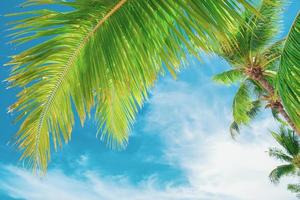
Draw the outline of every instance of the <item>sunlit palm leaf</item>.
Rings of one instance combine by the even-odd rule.
[[[229,85],[234,83],[235,82],[240,81],[245,77],[242,71],[238,69],[234,69],[232,70],[226,71],[216,75],[213,78],[213,80],[219,83]]]
[[[300,58],[299,54],[300,50],[300,15],[299,13],[293,24],[285,43],[283,53],[282,53],[280,66],[278,74],[278,83],[279,93],[282,99],[284,105],[290,117],[298,129],[300,130],[300,74]]]
[[[285,43],[285,39],[283,39],[276,42],[269,47],[265,50],[260,58],[260,63],[262,67],[268,70],[273,70],[278,71],[279,62],[280,60],[283,49],[284,43]]]
[[[263,0],[261,5],[259,9],[259,14],[260,12],[261,16],[256,16],[252,15],[252,17],[249,23],[253,29],[252,28],[252,33],[250,33],[250,48],[251,54],[255,53],[258,51],[260,51],[270,43],[279,32],[281,24],[281,17],[283,9],[283,6],[285,1],[283,0]]]
[[[243,83],[238,90],[234,98],[233,103],[233,115],[234,121],[238,124],[248,124],[251,119],[253,118],[255,113],[256,113],[256,108],[254,112],[253,108],[259,107],[257,106],[259,105],[255,106],[255,104],[252,100],[250,94],[249,89],[246,83]],[[253,113],[250,112],[253,111]]]
[[[244,19],[243,23],[240,23],[238,30],[233,38],[233,41],[221,45],[223,48],[216,49],[216,52],[220,55],[226,60],[234,67],[247,67],[247,63],[252,62],[252,59],[256,54],[261,53],[267,48],[268,48],[270,43],[273,40],[280,29],[280,18],[282,13],[284,1],[282,0],[263,0],[258,7],[259,16],[247,11],[244,12]],[[226,44],[233,45],[235,46],[226,47]],[[265,58],[262,64],[266,63]],[[266,61],[270,62],[270,58]]]
[[[35,10],[28,13],[19,14],[24,18],[17,21],[13,29],[15,38],[13,42],[19,44],[38,39],[45,41],[13,57],[8,64],[13,66],[12,74],[8,79],[12,87],[23,87],[24,89],[19,95],[18,101],[10,107],[10,111],[16,111],[19,115],[18,120],[24,119],[17,136],[17,142],[23,153],[23,158],[27,158],[34,169],[46,170],[47,164],[50,159],[50,139],[51,137],[55,148],[71,138],[72,129],[74,122],[74,106],[83,124],[87,115],[95,105],[97,109],[96,116],[99,121],[99,128],[102,138],[106,138],[111,146],[117,147],[126,144],[129,129],[139,108],[147,97],[148,90],[154,83],[158,75],[164,71],[163,65],[171,72],[177,71],[181,60],[188,52],[196,55],[198,47],[204,50],[212,49],[207,43],[218,39],[223,40],[225,36],[235,28],[235,20],[239,18],[240,5],[233,0],[197,1],[150,0],[146,1],[120,0],[109,1],[81,0],[72,1],[52,0],[30,0],[22,6],[49,4],[54,4],[72,7],[71,11],[64,12],[52,10]]]
[[[229,128],[231,137],[234,139],[240,134],[240,125],[247,125],[250,121],[251,120],[255,118],[260,110],[261,106],[261,105],[260,101],[251,101],[251,99],[249,99],[249,96],[247,97],[242,94],[241,93],[241,87],[237,94],[235,97],[234,101],[233,112],[234,120],[238,120],[232,122]],[[247,99],[246,101],[250,101],[246,103],[240,101],[244,101],[244,100],[238,98],[242,98],[243,96]],[[247,105],[245,104],[249,105],[249,107],[245,109],[244,108],[242,104]],[[240,96],[236,97],[238,96],[237,95],[242,95]]]

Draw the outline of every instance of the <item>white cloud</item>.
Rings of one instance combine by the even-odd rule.
[[[6,191],[11,197],[18,198],[22,198],[30,200],[80,200],[100,200],[98,199],[113,200],[119,199],[126,200],[151,200],[155,199],[166,200],[192,200],[201,198],[210,200],[213,195],[209,195],[204,193],[200,194],[197,190],[190,187],[178,187],[174,188],[168,186],[163,189],[157,188],[157,181],[155,176],[152,176],[141,182],[138,186],[134,186],[129,183],[125,177],[104,177],[92,171],[88,171],[79,178],[68,176],[61,172],[62,171],[53,170],[48,173],[47,177],[41,178],[34,176],[29,172],[25,170],[12,166],[1,167],[7,173],[13,175],[5,181],[0,181],[1,190]]]
[[[209,193],[229,196],[233,199],[245,200],[264,199],[282,200],[283,199],[295,199],[294,195],[289,193],[286,189],[286,183],[292,179],[283,179],[282,183],[278,186],[272,185],[268,179],[268,175],[273,168],[279,163],[271,159],[266,152],[269,147],[276,145],[269,132],[270,129],[276,129],[275,121],[269,116],[261,117],[250,126],[242,129],[242,134],[237,142],[230,139],[228,131],[228,127],[231,119],[230,108],[224,101],[224,97],[215,95],[211,92],[203,92],[203,88],[195,92],[195,86],[191,85],[187,85],[179,82],[172,81],[166,82],[164,87],[174,88],[169,91],[156,91],[157,94],[151,99],[152,111],[148,116],[149,125],[145,128],[151,133],[156,133],[163,138],[168,147],[165,152],[166,159],[172,164],[181,168],[187,173],[191,185]],[[213,86],[205,85],[204,87],[213,91]]]
[[[272,130],[275,126],[273,121],[268,118],[257,120],[250,128],[242,129],[243,133],[237,143],[231,140],[228,133],[228,125],[231,119],[230,110],[228,104],[230,97],[213,93],[214,89],[212,85],[207,83],[207,79],[202,79],[199,84],[193,85],[183,82],[168,80],[163,81],[159,87],[154,92],[150,102],[150,108],[143,120],[146,125],[145,130],[148,134],[157,134],[166,145],[162,162],[166,162],[183,170],[189,180],[189,184],[184,186],[175,186],[171,183],[163,188],[159,188],[159,178],[154,175],[134,185],[128,181],[126,177],[114,177],[104,176],[93,171],[85,171],[82,175],[71,176],[56,170],[51,170],[46,177],[41,179],[33,176],[28,172],[19,168],[11,166],[0,167],[7,173],[11,175],[0,181],[0,188],[11,196],[28,200],[92,200],[96,199],[113,200],[119,199],[124,200],[151,200],[155,199],[164,200],[252,200],[260,199],[285,200],[295,200],[295,196],[286,190],[286,183],[290,180],[286,179],[278,186],[272,185],[268,179],[268,174],[278,163],[268,157],[266,151],[268,147],[275,145],[268,132],[268,128]],[[85,154],[76,162],[81,166],[86,165],[90,158]]]

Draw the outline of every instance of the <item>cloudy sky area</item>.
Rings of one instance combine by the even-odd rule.
[[[295,180],[286,178],[277,186],[272,185],[268,178],[269,172],[279,163],[268,157],[267,151],[268,147],[276,146],[270,135],[269,130],[276,130],[277,126],[267,111],[261,115],[248,127],[242,129],[242,134],[235,142],[230,138],[228,128],[231,121],[231,107],[233,96],[237,88],[217,85],[210,80],[213,75],[228,68],[227,64],[218,58],[205,56],[202,62],[195,61],[192,57],[176,81],[168,77],[161,78],[151,92],[151,97],[139,114],[131,135],[128,147],[123,151],[113,151],[106,148],[104,144],[95,137],[97,128],[92,120],[87,121],[83,129],[77,121],[73,134],[72,141],[57,153],[53,152],[52,159],[48,173],[45,177],[36,177],[24,169],[22,163],[18,161],[19,153],[9,144],[9,140],[17,130],[18,126],[12,123],[14,116],[7,114],[7,107],[15,101],[16,90],[6,90],[6,83],[0,83],[0,200],[24,200],[100,200],[151,200],[155,199],[164,200],[254,200],[261,199],[284,200],[295,200],[295,196],[286,190],[286,184]],[[284,36],[300,8],[298,0],[294,0],[285,13],[284,18]],[[7,61],[7,56],[12,54],[19,50],[7,44],[2,31],[0,51],[0,66]],[[0,5],[1,14],[21,10],[16,7],[22,0],[1,0]],[[8,76],[8,69],[2,67],[0,73],[1,81]],[[1,31],[7,19],[1,18]]]

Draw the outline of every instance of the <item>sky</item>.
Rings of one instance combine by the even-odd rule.
[[[107,148],[103,142],[96,138],[97,127],[92,119],[87,121],[83,127],[76,121],[71,142],[57,152],[52,152],[52,158],[47,175],[43,177],[35,176],[29,171],[24,168],[23,164],[19,159],[20,153],[9,143],[19,126],[13,123],[14,115],[7,113],[7,107],[16,100],[17,89],[6,90],[7,84],[3,80],[8,77],[9,70],[6,66],[0,68],[0,200],[100,200],[151,200],[155,199],[166,200],[254,200],[261,199],[284,200],[296,200],[295,196],[286,190],[286,184],[297,181],[290,178],[284,178],[279,185],[271,184],[267,175],[280,163],[267,155],[268,148],[277,146],[270,134],[270,130],[276,130],[278,126],[266,109],[249,127],[244,127],[240,136],[235,141],[230,138],[228,128],[232,119],[231,107],[233,97],[237,89],[237,86],[227,87],[214,83],[210,78],[215,74],[229,68],[226,62],[214,56],[207,56],[200,62],[191,57],[185,67],[175,80],[168,75],[159,79],[156,85],[150,92],[150,97],[138,115],[129,139],[129,143],[126,149],[121,151],[115,151]],[[0,43],[0,67],[8,61],[8,56],[17,53],[20,49],[7,43],[8,39],[5,32],[8,19],[4,14],[23,10],[18,5],[23,0],[0,0],[0,28],[1,32]],[[287,7],[283,19],[283,30],[280,37],[285,36],[297,13],[300,9],[300,4],[298,0],[294,0]]]

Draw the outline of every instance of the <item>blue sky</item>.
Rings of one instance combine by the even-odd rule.
[[[244,128],[241,135],[236,142],[231,140],[227,129],[231,120],[231,102],[237,87],[226,87],[215,84],[211,80],[211,76],[229,67],[225,62],[216,57],[204,56],[202,63],[191,57],[186,67],[179,75],[178,79],[174,80],[168,76],[160,79],[151,92],[151,97],[139,114],[131,135],[128,147],[123,151],[114,151],[109,149],[95,136],[97,128],[92,120],[87,121],[84,127],[77,121],[71,142],[56,153],[53,152],[48,174],[44,177],[36,177],[24,169],[22,163],[18,161],[20,155],[9,142],[12,137],[19,127],[12,123],[14,116],[7,113],[7,107],[14,102],[17,89],[6,90],[6,82],[0,82],[0,200],[22,199],[31,200],[43,199],[48,200],[75,200],[79,199],[92,200],[96,199],[113,200],[146,200],[150,199],[173,200],[251,200],[257,199],[290,200],[297,198],[286,190],[286,183],[294,180],[285,178],[279,186],[273,186],[268,179],[268,174],[278,163],[268,157],[266,150],[272,146],[276,146],[270,135],[268,130],[277,128],[276,124],[272,119],[267,111],[251,124],[251,127]],[[3,14],[23,10],[16,5],[24,1],[18,0],[1,0],[0,5],[1,20],[0,25],[1,30],[0,61],[1,66],[8,61],[8,56],[21,50],[8,44],[8,40],[5,36],[5,24],[9,19],[2,17]],[[299,0],[294,0],[287,8],[284,17],[284,30],[280,36],[284,36],[300,8]],[[0,67],[0,79],[4,80],[9,74],[8,68]]]

